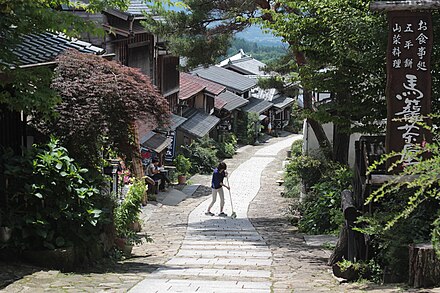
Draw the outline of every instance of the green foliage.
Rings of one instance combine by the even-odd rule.
[[[188,175],[192,165],[190,159],[186,158],[184,155],[180,154],[175,158],[174,163],[175,167],[176,165],[176,170],[179,175],[183,175],[186,176]]]
[[[140,220],[141,206],[144,195],[145,196],[147,189],[144,181],[139,179],[134,179],[124,199],[119,206],[116,207],[114,211],[114,220],[116,231],[117,237],[123,238],[127,240],[129,244],[138,244],[142,242],[142,238],[135,232],[132,230],[131,225],[135,222],[139,222]]]
[[[7,181],[12,183],[6,186],[5,192],[9,201],[3,211],[8,214],[9,224],[13,229],[12,239],[8,245],[21,249],[51,249],[68,246],[85,246],[97,242],[102,231],[102,225],[109,222],[110,209],[109,200],[104,196],[99,194],[97,189],[90,184],[90,180],[87,180],[87,170],[80,168],[68,154],[67,150],[59,145],[58,140],[52,138],[46,147],[37,149],[35,154],[30,154],[25,158],[16,158],[5,154],[2,158],[2,166]]]
[[[293,142],[291,146],[291,156],[295,158],[301,156],[303,151],[303,145],[304,141],[302,139],[298,139]]]
[[[403,166],[399,174],[385,183],[379,188],[373,192],[367,200],[367,204],[384,205],[389,206],[389,202],[393,203],[395,208],[386,210],[388,217],[384,219],[375,215],[377,232],[384,233],[396,230],[395,225],[402,221],[407,222],[410,218],[414,226],[415,231],[422,233],[419,237],[410,239],[413,241],[423,235],[425,239],[431,233],[432,241],[437,252],[440,254],[438,227],[438,213],[435,207],[439,207],[440,190],[438,186],[438,175],[440,171],[440,151],[438,141],[427,144],[425,147],[415,146],[416,151],[410,156],[416,164],[406,164],[405,162],[410,159],[409,154],[394,153],[383,156],[380,161],[373,164],[369,171],[374,172],[375,168],[389,159],[393,158],[398,159],[388,168],[391,170]],[[426,221],[420,222],[416,221],[419,213]],[[423,154],[429,154],[428,157]]]
[[[235,153],[237,146],[237,139],[235,135],[231,133],[227,133],[224,138],[223,141],[217,143],[217,157],[221,159],[228,158],[232,158]]]
[[[237,16],[245,14],[250,15],[255,12],[257,7],[253,1],[229,1],[215,0],[211,1],[197,0],[188,0],[180,1],[183,5],[185,9],[178,10],[168,10],[166,6],[173,3],[164,3],[160,0],[154,0],[151,9],[152,13],[148,15],[148,19],[144,23],[148,30],[165,38],[168,42],[169,48],[174,54],[187,57],[187,67],[195,67],[201,64],[207,65],[212,64],[221,56],[225,55],[230,43],[233,33],[242,30],[250,25],[248,21],[239,19]],[[154,16],[161,15],[164,19],[159,19]]]
[[[379,265],[373,260],[353,262],[344,259],[337,263],[341,271],[344,272],[348,270],[352,270],[354,275],[358,277],[358,279],[367,279],[371,280],[376,283],[382,282],[383,278],[383,271]]]
[[[311,190],[304,199],[299,208],[302,216],[299,222],[299,229],[304,232],[315,234],[330,233],[337,233],[344,220],[341,208],[341,192],[349,187],[351,182],[352,176],[351,172],[345,166],[333,163],[322,167],[326,168],[319,181],[311,186]]]
[[[386,39],[387,35],[386,20],[383,14],[376,14],[369,9],[369,2],[360,0],[353,1],[339,0],[301,0],[299,1],[287,1],[290,13],[285,13],[285,10],[275,11],[265,10],[271,17],[266,20],[259,19],[265,27],[272,29],[275,35],[281,37],[290,44],[290,49],[294,52],[301,52],[306,58],[299,67],[297,63],[290,68],[299,73],[299,79],[304,88],[333,94],[333,102],[318,108],[316,113],[307,113],[322,123],[331,121],[342,127],[345,132],[350,132],[368,129],[376,133],[378,129],[373,123],[378,119],[385,117],[386,113],[384,107]]]
[[[192,142],[191,145],[182,147],[183,154],[191,161],[191,173],[194,174],[198,173],[203,174],[208,174],[212,172],[214,166],[218,165],[217,152],[214,141],[211,139],[206,137]]]
[[[239,141],[244,144],[254,144],[257,136],[257,133],[259,133],[259,129],[256,129],[256,124],[257,124],[259,120],[258,118],[258,114],[251,112],[249,113],[243,113],[243,116],[238,119],[237,123],[238,127],[238,131],[237,136]]]
[[[290,177],[294,177],[298,179],[298,180],[302,180],[307,189],[311,187],[312,185],[316,183],[321,179],[324,165],[322,161],[311,156],[305,155],[300,155],[300,156],[293,158],[287,166],[286,172],[286,176]]]

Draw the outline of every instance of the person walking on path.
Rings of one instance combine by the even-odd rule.
[[[212,200],[209,206],[205,215],[208,215],[213,216],[214,214],[210,211],[213,206],[215,203],[217,198],[217,194],[219,195],[220,199],[220,211],[219,216],[224,216],[222,217],[228,216],[223,212],[224,204],[224,196],[223,187],[226,187],[229,191],[230,187],[224,184],[223,180],[227,175],[226,171],[227,167],[225,163],[221,162],[222,163],[219,163],[218,167],[214,169],[212,177],[211,187],[212,189]]]

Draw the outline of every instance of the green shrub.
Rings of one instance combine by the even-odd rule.
[[[314,183],[318,182],[322,175],[323,167],[324,167],[324,163],[318,159],[307,155],[301,155],[291,160],[287,167],[286,172],[286,176],[293,177],[300,182],[302,180],[306,187],[307,191]]]
[[[308,193],[299,207],[301,214],[301,218],[299,222],[299,229],[303,232],[315,234],[330,233],[337,233],[344,220],[341,208],[341,192],[349,187],[351,183],[352,175],[351,171],[345,166],[336,163],[328,164],[319,181],[313,185]]]
[[[244,144],[254,144],[257,135],[257,131],[259,134],[259,129],[256,129],[256,124],[259,121],[258,114],[254,113],[244,113],[242,117],[239,118],[237,123],[238,129],[238,134],[237,136],[239,141]]]
[[[146,192],[146,186],[144,180],[134,179],[132,184],[129,189],[124,199],[119,206],[116,207],[114,213],[114,220],[116,231],[117,237],[123,238],[128,240],[128,243],[133,244],[140,243],[142,238],[138,236],[137,233],[132,230],[130,226],[134,223],[140,221],[140,217],[142,200]]]
[[[186,176],[188,175],[192,165],[190,160],[183,155],[181,154],[180,154],[175,158],[174,163],[176,167],[176,170],[179,176],[180,175]]]
[[[7,215],[8,223],[13,229],[12,239],[6,244],[19,249],[54,249],[58,247],[77,246],[85,247],[96,244],[99,240],[99,235],[102,231],[102,225],[110,222],[111,200],[105,196],[100,194],[87,177],[87,170],[79,167],[69,156],[67,150],[59,145],[58,140],[52,138],[47,145],[37,149],[25,159],[17,159],[2,157],[2,168],[8,181],[12,183],[4,190],[9,199],[7,207],[1,210]]]
[[[302,139],[298,139],[293,142],[291,146],[291,155],[293,158],[298,157],[302,155],[303,147],[303,141]]]
[[[237,139],[235,135],[231,133],[226,133],[223,137],[223,141],[217,143],[216,147],[217,149],[217,157],[220,159],[228,158],[232,158],[235,153],[237,146]]]
[[[189,158],[192,165],[190,173],[194,174],[198,173],[203,174],[208,174],[212,172],[214,166],[218,164],[217,152],[214,141],[208,138],[203,138],[203,139],[195,141],[190,145],[182,147],[182,151],[185,157]]]

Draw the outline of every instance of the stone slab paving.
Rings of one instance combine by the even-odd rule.
[[[156,292],[175,292],[180,289],[184,292],[218,292],[226,290],[232,292],[246,292],[252,289],[264,292],[270,292],[272,284],[271,277],[272,254],[264,239],[256,230],[248,218],[247,212],[250,204],[260,189],[260,182],[261,174],[279,152],[289,147],[298,136],[291,136],[276,143],[264,147],[236,167],[230,174],[226,181],[231,186],[231,195],[226,191],[226,198],[232,199],[237,218],[208,216],[204,214],[210,202],[210,197],[194,209],[190,214],[188,220],[188,226],[182,247],[176,255],[165,264],[174,267],[168,271],[159,269],[133,288],[130,292],[145,292],[153,284],[158,287]],[[188,268],[201,272],[192,277],[190,282],[182,278],[189,275],[179,273]],[[232,266],[236,272],[234,275],[219,273],[212,275],[213,270],[218,269],[230,271]],[[226,204],[224,211],[229,215],[233,212],[231,204]],[[199,246],[205,247],[201,250],[183,248],[187,246]],[[211,211],[219,213],[218,201]],[[206,276],[211,276],[212,280],[206,280]],[[203,280],[198,279],[200,275],[204,276]],[[231,275],[235,280],[230,281]],[[253,272],[249,274],[251,268]]]
[[[203,213],[210,199],[210,175],[195,175],[190,181],[201,186],[176,206],[168,206],[153,202],[143,209],[144,231],[155,240],[134,248],[134,257],[117,264],[103,264],[90,270],[69,274],[18,264],[0,262],[0,281],[3,274],[12,280],[0,283],[1,292],[128,292],[131,288],[133,292],[309,292],[440,292],[438,289],[404,289],[396,285],[379,286],[366,283],[358,284],[340,284],[334,280],[325,263],[330,252],[320,247],[310,247],[305,244],[303,236],[290,225],[288,217],[289,200],[280,196],[283,187],[276,183],[288,147],[293,135],[267,139],[258,146],[247,146],[240,148],[232,160],[226,160],[230,174],[233,198],[238,216],[235,220],[217,217],[206,217]],[[230,213],[228,194],[226,194],[226,211]]]

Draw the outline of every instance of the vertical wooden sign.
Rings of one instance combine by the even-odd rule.
[[[387,59],[387,120],[386,149],[388,153],[393,151],[402,152],[401,158],[406,165],[417,163],[412,156],[415,151],[415,145],[420,145],[431,139],[430,132],[417,123],[423,120],[426,124],[430,122],[425,116],[431,112],[431,84],[430,61],[433,38],[433,32],[430,12],[396,11],[388,11],[388,17],[389,29]]]

